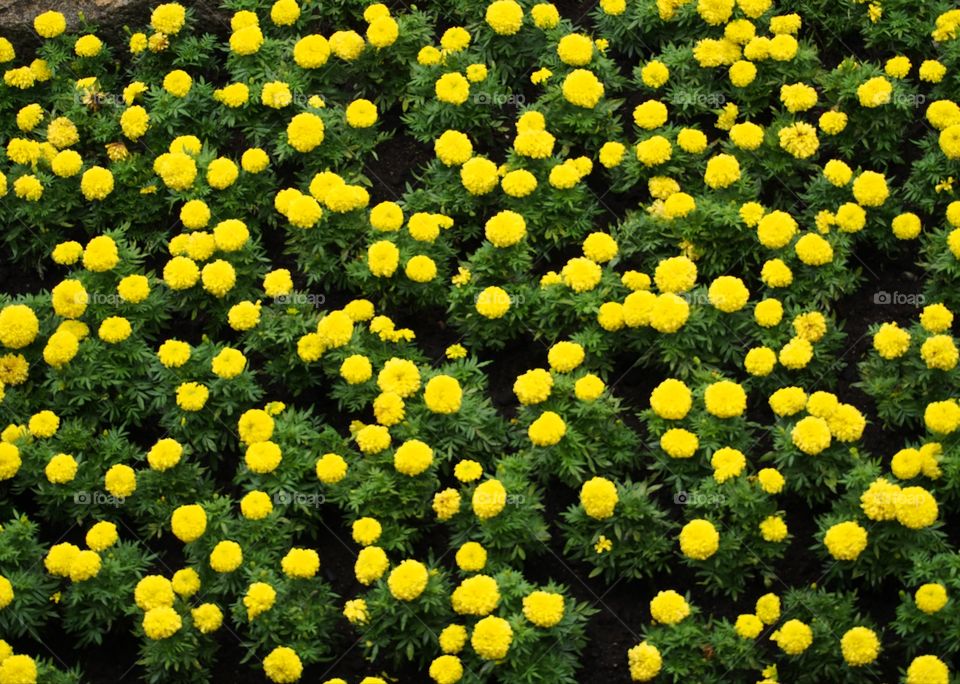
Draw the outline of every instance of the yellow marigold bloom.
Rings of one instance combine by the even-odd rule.
[[[31,174],[27,174],[19,177],[14,182],[13,186],[15,195],[20,198],[30,202],[38,202],[41,198],[45,189],[38,178]]]
[[[470,91],[470,83],[460,72],[450,72],[442,75],[435,83],[435,94],[438,100],[442,102],[458,106],[463,104],[468,99]]]
[[[952,336],[942,334],[929,337],[921,346],[921,356],[927,368],[948,371],[956,367],[960,357]]]
[[[13,444],[3,440],[0,444],[0,481],[12,479],[19,470],[22,463],[19,448]],[[8,437],[5,431],[4,437]]]
[[[595,477],[585,482],[580,491],[580,502],[588,516],[600,520],[611,517],[619,500],[616,485],[611,481],[601,477]]]
[[[953,314],[946,306],[941,303],[936,303],[925,306],[920,317],[920,323],[925,330],[932,333],[942,333],[950,329],[953,323],[954,318]]]
[[[300,16],[301,12],[300,8],[295,0],[277,0],[271,7],[270,16],[273,23],[278,26],[288,26],[294,24]]]
[[[465,615],[485,616],[492,612],[497,606],[501,598],[497,584],[493,578],[486,575],[476,575],[463,581],[453,592],[451,596],[451,603],[453,608],[458,614]]]
[[[762,596],[756,601],[755,608],[756,614],[764,624],[771,625],[775,623],[779,620],[781,612],[781,603],[779,597],[771,592]]]
[[[46,39],[54,38],[62,34],[66,29],[66,19],[62,13],[54,11],[47,11],[35,16],[33,24],[34,28],[38,35]]]
[[[696,519],[689,522],[682,528],[679,537],[681,551],[686,556],[695,560],[705,560],[715,554],[719,547],[719,534],[709,521],[702,519]]]
[[[498,212],[485,223],[485,236],[493,245],[499,248],[505,248],[515,245],[526,236],[526,224],[521,214],[508,210]]]
[[[804,122],[797,122],[778,131],[779,146],[797,159],[806,159],[814,155],[819,148],[819,141],[814,127]]]
[[[651,408],[659,417],[670,420],[679,420],[685,417],[692,406],[692,394],[689,388],[682,381],[675,379],[666,379],[653,390],[650,397]]]
[[[940,83],[946,74],[947,67],[937,60],[925,60],[921,65],[919,71],[920,80],[932,83]]]
[[[591,373],[584,376],[575,382],[575,396],[582,401],[593,401],[600,397],[606,387],[603,381],[597,376]]]
[[[505,658],[512,643],[513,631],[508,622],[502,618],[494,616],[483,617],[475,626],[471,638],[471,644],[475,652],[483,659],[497,661]],[[497,0],[501,2],[505,0]]]
[[[462,185],[473,195],[483,195],[489,193],[498,185],[499,181],[496,164],[482,157],[473,157],[462,165],[460,176]]]
[[[258,25],[249,25],[234,30],[230,37],[229,42],[231,50],[236,54],[242,56],[248,56],[257,53],[260,49],[264,41],[264,36]]]
[[[182,621],[180,616],[172,607],[166,606],[162,606],[148,610],[145,614],[142,623],[143,631],[151,640],[160,640],[168,638],[172,636],[182,627]]]
[[[354,599],[346,602],[343,610],[343,614],[351,624],[364,624],[369,620],[369,615],[365,599]]]
[[[523,20],[523,10],[520,4],[512,0],[496,0],[487,6],[485,17],[486,22],[495,33],[502,35],[513,35],[519,31]]]
[[[292,578],[310,578],[316,575],[320,565],[319,557],[316,551],[311,549],[299,548],[293,548],[281,559],[281,567],[285,575]]]
[[[635,151],[637,159],[645,166],[650,167],[657,166],[669,161],[672,157],[672,145],[666,138],[660,135],[656,135],[642,141],[636,145]]]
[[[815,89],[803,83],[781,86],[780,95],[780,99],[789,112],[794,113],[809,110],[817,104],[818,96]]]
[[[499,287],[494,286],[486,288],[478,294],[476,301],[475,307],[478,313],[487,318],[494,319],[500,318],[506,314],[510,307],[511,303],[511,297],[506,291]]]
[[[527,620],[539,627],[547,629],[557,625],[564,617],[564,598],[561,594],[543,591],[535,591],[523,598],[523,613]]]
[[[757,69],[753,62],[745,60],[737,60],[728,68],[728,76],[732,84],[738,88],[743,88],[751,84],[756,79]]]
[[[632,681],[646,682],[652,680],[660,673],[662,666],[662,657],[655,645],[645,641],[633,647],[628,652],[628,664]]]
[[[882,324],[873,337],[873,344],[874,348],[880,355],[883,359],[895,359],[905,354],[909,347],[911,338],[909,332],[900,328],[895,322]]]
[[[747,398],[744,390],[739,384],[729,381],[721,381],[708,385],[704,393],[704,400],[708,413],[722,419],[731,418],[741,415],[746,409]]]
[[[118,537],[116,525],[110,522],[102,521],[93,525],[87,533],[85,537],[85,541],[90,548],[95,551],[102,551],[112,546],[118,541]]]
[[[695,434],[684,429],[678,428],[673,428],[666,431],[660,438],[660,447],[672,458],[689,458],[694,455],[699,446],[699,440]]]
[[[946,589],[942,583],[927,583],[918,588],[914,595],[914,600],[917,607],[923,612],[927,614],[933,614],[943,609],[946,605],[948,601],[948,594]]]
[[[656,622],[667,625],[677,624],[690,615],[690,608],[683,596],[673,590],[660,591],[654,596],[649,605],[652,618]]]
[[[794,445],[809,456],[818,454],[830,446],[832,437],[826,420],[813,416],[807,416],[799,421],[793,428],[791,432],[791,438]]]
[[[553,345],[548,352],[548,360],[553,371],[561,373],[570,372],[576,368],[583,362],[585,355],[583,347],[577,343],[566,341],[562,341]]]
[[[407,440],[397,448],[394,455],[394,466],[397,471],[405,475],[413,477],[422,473],[429,468],[433,461],[433,452],[431,448],[420,440]]]
[[[566,424],[560,416],[554,412],[550,411],[545,411],[528,427],[528,436],[534,445],[545,447],[552,446],[558,443],[565,436],[567,429]]]
[[[234,83],[214,91],[214,99],[231,108],[237,108],[247,103],[249,99],[249,87],[242,83]],[[263,91],[266,92],[266,84]]]
[[[381,240],[372,244],[368,249],[367,262],[372,274],[377,277],[389,277],[393,275],[399,263],[399,249],[391,242],[385,240]]]
[[[302,662],[296,652],[289,647],[277,646],[263,659],[263,666],[264,672],[269,680],[277,684],[291,684],[300,680],[303,670]]]
[[[871,171],[866,171],[858,176],[853,185],[853,194],[859,204],[865,207],[873,207],[880,206],[885,202],[889,195],[889,191],[885,177],[879,173]]]
[[[830,527],[824,536],[824,543],[831,555],[838,560],[850,561],[856,559],[867,546],[868,538],[867,531],[857,523],[850,521],[836,524]]]
[[[367,128],[373,125],[377,121],[378,115],[376,106],[368,100],[364,99],[359,99],[350,103],[345,110],[345,115],[348,125],[354,128]]]
[[[210,603],[204,603],[191,610],[191,615],[194,625],[201,633],[206,634],[214,632],[222,625],[223,617],[222,610],[214,604]]]
[[[181,506],[175,509],[171,517],[171,525],[173,533],[181,542],[188,543],[194,541],[204,534],[206,529],[207,521],[206,513],[200,505],[192,504]]]
[[[29,345],[35,340],[39,332],[39,321],[32,309],[25,305],[19,304],[11,304],[0,309],[0,344],[11,349],[20,349]]]
[[[750,639],[756,639],[763,630],[763,623],[755,614],[742,614],[737,617],[734,627],[736,632],[741,638]]]
[[[776,365],[777,360],[777,356],[775,352],[767,347],[756,347],[749,350],[745,356],[744,361],[744,368],[752,375],[762,377],[770,374]]]
[[[435,413],[448,414],[455,413],[460,410],[463,392],[456,378],[444,375],[439,375],[428,381],[424,391],[424,400],[428,408]]]
[[[505,193],[513,197],[524,197],[529,195],[536,189],[537,185],[536,177],[528,171],[520,169],[515,171],[507,172],[501,181],[501,186]]]
[[[47,479],[50,483],[57,484],[64,484],[73,480],[76,474],[78,466],[77,462],[72,456],[65,454],[57,454],[50,459],[47,464],[44,471]]]
[[[369,43],[378,49],[386,48],[395,43],[399,35],[399,25],[393,18],[388,15],[378,17],[369,23],[366,33],[366,37]]]
[[[136,480],[136,474],[134,470],[128,466],[123,464],[118,464],[113,466],[105,473],[104,480],[104,485],[108,492],[113,496],[120,499],[126,498],[134,493],[137,485]]]
[[[714,478],[717,482],[722,483],[741,474],[746,464],[746,459],[743,453],[738,450],[728,447],[723,447],[715,452],[711,459],[711,465],[714,470]]]
[[[541,29],[547,29],[556,27],[560,20],[560,16],[556,6],[551,3],[545,2],[540,2],[533,6],[531,11],[531,15],[536,26]]]
[[[388,578],[388,586],[391,593],[396,599],[403,601],[412,601],[419,597],[427,586],[429,575],[426,566],[416,560],[404,560],[390,574]]]
[[[349,31],[338,31],[332,34],[329,39],[329,45],[332,51],[336,56],[345,61],[352,61],[358,58],[365,48],[364,38],[354,31]]]
[[[776,631],[771,635],[771,639],[788,655],[798,655],[802,653],[812,644],[813,638],[813,633],[810,627],[804,623],[795,619],[791,619],[786,622]]]
[[[857,93],[861,106],[868,108],[874,108],[890,103],[892,96],[892,85],[885,77],[874,77],[858,87]]]
[[[175,97],[182,98],[188,94],[192,87],[192,79],[189,74],[182,70],[175,70],[168,73],[163,80],[163,86],[166,91]]]
[[[733,276],[721,276],[713,281],[708,290],[709,301],[717,309],[725,313],[732,313],[741,309],[745,306],[749,298],[749,292],[741,280]]]
[[[913,659],[907,670],[906,684],[949,684],[950,676],[950,671],[946,664],[934,655],[922,655]]]
[[[80,37],[75,41],[74,48],[75,54],[80,57],[92,57],[96,56],[101,52],[103,44],[99,38],[91,34],[87,34]]]
[[[329,453],[323,456],[317,461],[315,469],[318,479],[325,484],[335,484],[340,481],[346,476],[348,467],[346,462],[340,455]]]
[[[646,86],[656,89],[662,86],[668,81],[670,73],[669,68],[661,61],[657,60],[653,60],[644,65],[641,71],[641,79]]]
[[[228,540],[217,542],[217,544],[210,554],[209,560],[209,564],[212,569],[219,573],[227,573],[232,572],[240,566],[243,560],[243,556],[242,549],[238,543]]]
[[[584,69],[576,69],[565,77],[562,87],[564,98],[570,103],[576,106],[587,109],[593,109],[604,95],[604,85],[591,71]]]
[[[127,339],[130,335],[132,331],[131,326],[128,320],[122,317],[109,317],[102,322],[98,332],[98,337],[105,342],[112,344],[118,343]]]
[[[895,502],[896,518],[899,523],[908,528],[916,530],[926,528],[936,522],[939,512],[937,503],[933,496],[924,488],[915,486],[902,489]]]
[[[151,15],[151,25],[155,30],[168,35],[176,35],[184,25],[186,16],[184,7],[178,3],[163,3],[154,8]]]
[[[558,41],[556,52],[562,62],[568,65],[578,67],[585,66],[590,63],[593,56],[593,42],[588,36],[581,34],[573,33],[565,36]]]

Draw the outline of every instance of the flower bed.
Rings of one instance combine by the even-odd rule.
[[[222,25],[198,21],[199,7],[163,3],[112,45],[54,11],[37,11],[37,47],[0,40],[0,210],[0,523],[0,684],[97,681],[537,684],[630,681],[950,684],[960,646],[958,499],[960,492],[960,379],[953,312],[960,306],[960,106],[956,102],[960,12],[940,1],[774,5],[770,0],[601,0],[598,6],[444,0],[420,8],[349,2],[225,0]]]

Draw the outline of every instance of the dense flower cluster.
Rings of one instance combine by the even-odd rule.
[[[0,683],[76,682],[88,677],[47,658],[46,639],[75,644],[78,668],[88,666],[87,648],[128,630],[138,642],[137,677],[154,682],[217,679],[227,631],[269,682],[302,682],[322,663],[324,684],[614,681],[627,668],[632,681],[848,681],[898,671],[909,684],[951,681],[958,591],[952,524],[960,466],[960,353],[955,336],[960,287],[960,109],[954,91],[960,10],[877,2],[780,4],[766,0],[604,0],[580,17],[548,1],[487,0],[419,6],[250,0],[219,9],[172,1],[151,7],[124,33],[38,6],[30,40],[0,38],[4,291],[0,297],[0,478],[6,486],[0,542]],[[600,640],[623,644],[622,619],[587,622],[600,607],[619,618],[619,583],[650,613],[617,664],[583,658]],[[793,587],[741,601],[755,588],[788,576]],[[579,601],[569,573],[603,605]]]

